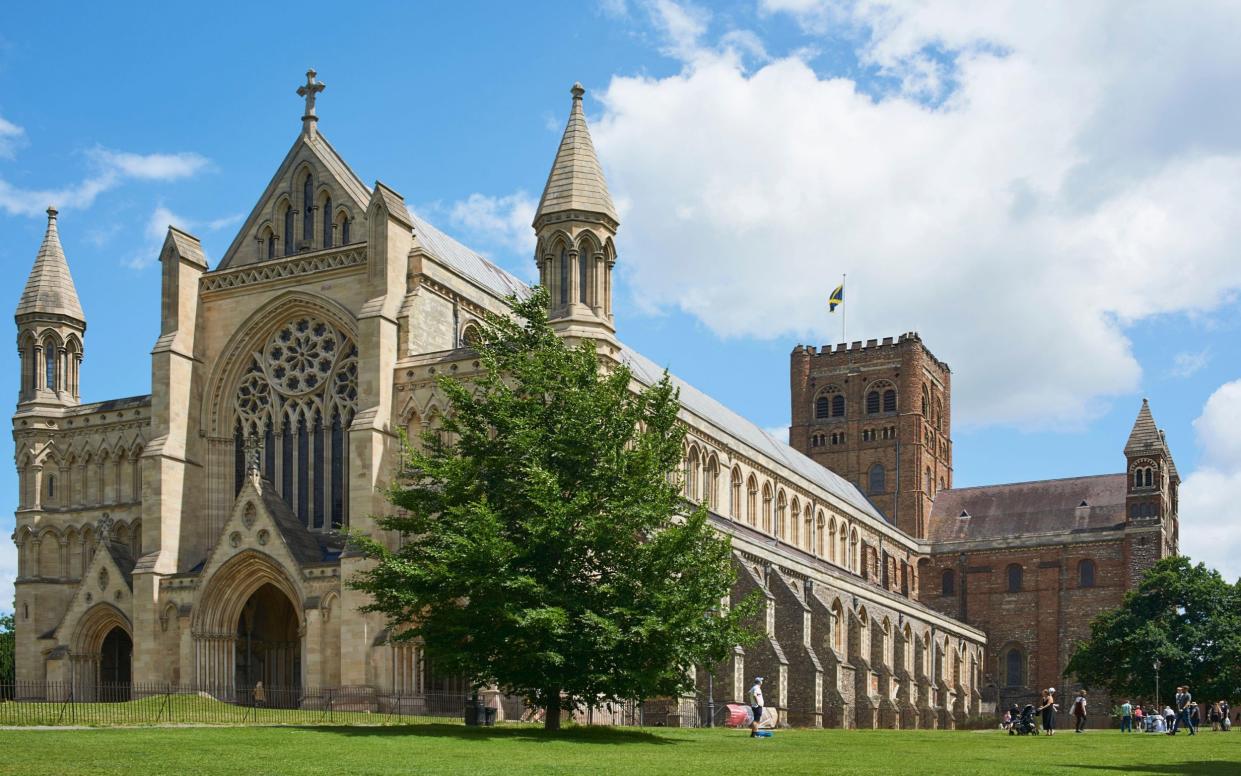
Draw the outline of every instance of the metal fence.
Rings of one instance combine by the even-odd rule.
[[[286,724],[304,725],[407,724],[422,722],[463,723],[467,698],[458,693],[408,695],[375,691],[368,687],[310,688],[247,688],[184,686],[157,684],[100,684],[87,686],[39,682],[0,686],[0,726],[23,726],[197,724],[245,725]]]
[[[243,725],[390,725],[435,723],[464,724],[476,701],[462,692],[407,694],[378,691],[371,687],[303,688],[249,688],[186,686],[162,684],[77,684],[45,682],[0,685],[0,726]],[[724,704],[701,696],[645,702],[608,703],[572,711],[571,722],[583,725],[626,726],[720,726],[728,713]],[[491,712],[477,714],[479,723],[488,718],[504,723],[543,724],[543,709],[533,708],[517,697],[484,693],[477,703]]]

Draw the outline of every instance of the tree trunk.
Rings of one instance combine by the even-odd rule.
[[[545,730],[550,731],[560,731],[561,704],[560,689],[553,690],[548,690],[546,694],[545,719]]]

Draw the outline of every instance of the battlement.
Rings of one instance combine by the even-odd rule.
[[[896,337],[884,337],[881,342],[879,339],[858,340],[848,343],[839,343],[834,346],[827,344],[820,347],[799,344],[794,347],[792,354],[795,357],[800,354],[808,357],[834,359],[840,356],[876,355],[886,349],[896,353],[902,350],[917,345],[940,368],[946,372],[952,372],[948,365],[934,356],[925,345],[917,332],[905,332]]]

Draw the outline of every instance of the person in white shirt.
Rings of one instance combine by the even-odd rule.
[[[747,702],[751,707],[752,713],[751,736],[756,738],[763,712],[764,702],[762,691],[763,676],[755,676],[753,684],[747,693]]]

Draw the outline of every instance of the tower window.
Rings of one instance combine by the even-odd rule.
[[[896,412],[896,392],[892,388],[883,392],[883,412]]]
[[[871,414],[876,414],[880,412],[896,412],[897,396],[895,387],[890,381],[883,380],[873,383],[866,391],[866,413]]]
[[[1024,686],[1025,682],[1024,677],[1024,656],[1020,649],[1013,647],[1005,654],[1005,681],[1007,687],[1019,687]]]
[[[832,417],[844,417],[845,413],[845,400],[843,395],[839,394],[832,397],[832,409],[831,411]]]
[[[829,417],[830,409],[830,405],[829,398],[825,396],[820,396],[816,401],[816,406],[815,417],[821,419]]]
[[[50,391],[56,391],[56,348],[54,343],[49,341],[44,343],[45,381],[45,388]]]
[[[589,243],[583,243],[579,249],[578,265],[579,271],[578,286],[579,284],[579,302],[586,305],[590,304],[589,292],[588,275],[590,248]]]
[[[946,596],[950,596],[955,595],[955,572],[951,569],[946,569],[942,572],[941,581],[941,595]]]
[[[883,465],[876,463],[869,469],[868,476],[868,492],[872,495],[883,494],[886,490],[886,471]]]
[[[867,394],[866,401],[866,409],[868,414],[874,414],[879,412],[881,407],[881,399],[879,391],[872,391]]]
[[[1084,559],[1079,564],[1078,573],[1079,571],[1079,587],[1084,588],[1092,588],[1095,586],[1096,568],[1095,563],[1089,559]]]
[[[1012,564],[1007,567],[1007,589],[1009,593],[1017,593],[1022,591],[1023,583],[1023,567],[1019,564]]]
[[[562,247],[560,252],[559,267],[559,271],[560,291],[559,296],[560,304],[568,304],[569,299],[570,277],[570,267],[568,253],[566,248]]]

